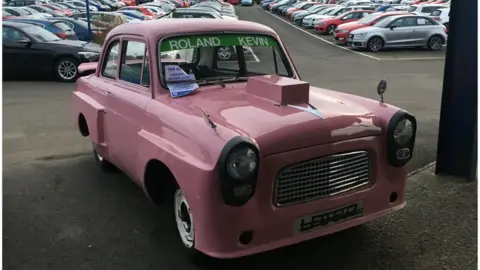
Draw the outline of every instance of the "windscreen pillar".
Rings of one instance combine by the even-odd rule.
[[[476,179],[477,163],[477,50],[477,9],[478,1],[465,1],[451,0],[448,42],[445,65],[438,139],[436,167],[436,174],[442,174],[454,176],[472,181]]]

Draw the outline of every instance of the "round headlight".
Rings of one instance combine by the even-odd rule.
[[[234,179],[241,180],[246,178],[252,174],[255,170],[257,166],[257,157],[255,153],[251,148],[245,147],[246,148],[241,148],[232,152],[229,156],[227,160],[227,171],[230,176]]]
[[[413,135],[413,126],[412,122],[408,119],[404,119],[400,121],[399,121],[396,126],[393,134],[395,142],[400,145],[404,145],[409,142]]]

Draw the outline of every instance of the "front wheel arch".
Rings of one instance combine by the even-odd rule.
[[[379,38],[382,42],[382,44],[381,48],[379,50],[376,51],[378,51],[385,46],[385,40],[380,36],[377,35],[370,37],[368,40],[366,45],[367,49],[368,50],[373,51],[370,48],[370,44],[371,40],[375,38]]]
[[[144,189],[147,195],[154,204],[158,205],[162,204],[166,200],[173,202],[173,195],[176,190],[178,186],[176,179],[170,169],[162,162],[156,159],[151,159],[153,160],[148,161],[145,167],[144,178]]]

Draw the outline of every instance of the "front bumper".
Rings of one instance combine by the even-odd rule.
[[[255,194],[246,205],[239,207],[231,207],[223,204],[217,189],[213,188],[204,188],[202,194],[191,204],[196,228],[196,248],[207,255],[218,258],[236,258],[279,248],[340,231],[374,220],[405,207],[405,181],[407,171],[405,167],[397,168],[388,165],[385,155],[385,144],[383,136],[371,136],[332,144],[316,146],[273,155],[262,159],[258,182]],[[272,202],[275,180],[277,172],[284,167],[296,163],[300,160],[309,160],[325,154],[348,152],[354,149],[364,149],[369,151],[372,158],[371,175],[369,184],[358,189],[305,203],[282,207],[276,207]],[[297,218],[341,207],[361,201],[363,202],[364,215],[360,217],[304,233],[297,234],[294,230],[294,222]],[[243,245],[238,241],[241,234],[248,231],[252,233],[253,237],[250,243]],[[395,202],[390,202],[391,195],[394,191],[397,195]],[[212,179],[215,184],[218,179]]]
[[[313,21],[308,21],[302,20],[302,27],[307,28],[313,28],[314,26],[314,21],[312,20]]]
[[[355,48],[365,48],[367,47],[368,37],[364,36],[358,36],[351,34],[350,33],[347,39],[347,45],[348,45]]]
[[[326,31],[327,25],[316,25],[315,27],[315,31],[320,34],[324,34],[327,33],[327,29]]]
[[[339,42],[341,42],[347,44],[348,36],[349,36],[349,32],[335,32],[334,35],[334,39]]]

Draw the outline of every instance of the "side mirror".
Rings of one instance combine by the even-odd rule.
[[[391,28],[389,29],[393,30],[398,26],[393,25],[389,27]]]
[[[16,41],[19,43],[24,43],[28,44],[31,43],[30,39],[26,37],[23,37],[18,40]]]
[[[78,71],[81,76],[84,76],[95,73],[98,63],[99,62],[89,62],[87,63],[83,63],[78,66]]]

